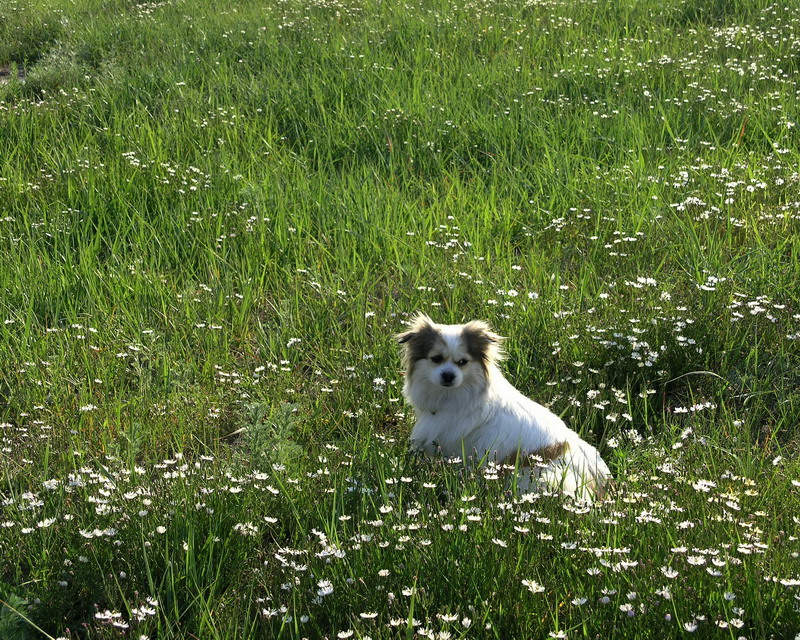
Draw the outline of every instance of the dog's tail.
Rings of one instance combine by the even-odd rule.
[[[590,502],[603,496],[608,484],[613,478],[611,472],[594,447],[582,441],[568,442],[568,448],[561,457],[551,463],[541,472],[540,479],[544,481],[551,486],[560,488],[561,491],[578,499]]]

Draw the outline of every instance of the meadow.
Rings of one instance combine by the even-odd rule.
[[[793,0],[407,0],[230,0],[0,0],[0,639],[131,639],[380,638],[794,638],[800,631],[800,83],[800,6]],[[515,493],[510,469],[470,469],[458,460],[423,460],[407,451],[413,414],[404,401],[397,333],[418,309],[442,323],[482,318],[507,338],[506,376],[523,392],[552,409],[602,453],[617,478],[613,492],[590,508],[548,491]]]

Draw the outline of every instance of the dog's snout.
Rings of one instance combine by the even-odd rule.
[[[442,372],[441,373],[441,381],[444,386],[451,386],[455,378],[455,373],[451,371],[447,370]]]

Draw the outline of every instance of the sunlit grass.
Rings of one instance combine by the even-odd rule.
[[[800,22],[792,7],[758,1],[460,3],[294,2],[0,2],[0,364],[0,637],[140,638],[377,637],[678,637],[690,632],[736,638],[790,637],[800,629],[797,552],[800,299],[797,81]],[[484,318],[508,339],[507,377],[599,447],[618,480],[609,501],[589,511],[554,496],[513,496],[506,475],[472,474],[457,463],[419,461],[405,451],[413,416],[402,401],[400,362],[392,336],[417,309],[444,323]]]

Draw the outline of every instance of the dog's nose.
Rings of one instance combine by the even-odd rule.
[[[455,374],[451,371],[443,371],[441,374],[441,381],[444,386],[451,386],[455,378]]]

